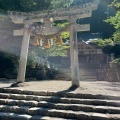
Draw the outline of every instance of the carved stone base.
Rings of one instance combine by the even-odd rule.
[[[15,82],[17,83],[13,83],[10,87],[22,87],[29,86],[29,84],[25,82]]]

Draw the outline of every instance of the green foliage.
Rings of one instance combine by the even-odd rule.
[[[120,8],[120,4],[119,0],[114,0],[111,4],[110,6],[115,6],[116,8]]]
[[[67,21],[59,21],[55,23],[54,22],[54,26],[59,27],[64,27],[70,23]],[[61,38],[65,39],[69,38],[70,34],[70,32],[62,32],[61,34]]]
[[[11,78],[16,78],[17,72],[16,70],[18,65],[18,57],[16,55],[8,53],[1,51],[0,52],[0,77]]]
[[[53,45],[49,48],[48,49],[40,46],[34,46],[31,44],[29,48],[29,52],[28,57],[30,65],[32,63],[36,63],[36,57],[38,56],[40,57],[47,56],[45,57],[54,56],[52,57],[57,56],[64,56],[62,57],[68,56],[68,50],[70,47],[71,46],[67,46],[64,44],[60,45],[56,45],[55,42],[55,38],[53,41]]]
[[[92,42],[95,44],[103,48],[103,52],[109,55],[112,54],[114,54],[115,59],[116,58],[120,57],[120,12],[119,10],[120,6],[120,2],[118,0],[114,0],[114,2],[112,2],[111,6],[117,8],[117,12],[116,12],[115,16],[110,16],[108,19],[104,20],[106,22],[113,26],[114,26],[114,27],[116,31],[116,32],[113,33],[112,38],[101,40],[103,39],[100,39]]]
[[[18,11],[28,12],[33,11],[47,10],[52,9],[58,9],[64,7],[68,7],[72,4],[74,0],[0,0],[0,9],[7,11],[7,10]]]
[[[116,31],[113,35],[114,42],[117,44],[120,44],[120,30],[116,30]]]
[[[113,63],[120,63],[120,58],[116,58],[116,59],[111,62]]]
[[[63,7],[68,7],[75,1],[73,0],[51,0],[51,4],[52,8],[53,8],[57,9]]]
[[[66,39],[70,37],[70,32],[62,32],[60,36],[62,37],[60,38]]]
[[[115,29],[120,29],[120,11],[117,11],[116,15],[112,17],[111,15],[110,18],[106,20],[104,21],[108,23],[109,23],[114,26]]]
[[[59,45],[55,45],[51,47],[52,48],[47,49],[46,48],[44,53],[46,53],[46,56],[54,56],[52,57],[57,56],[63,56],[64,57],[68,55],[67,50],[65,50],[69,48],[69,46]]]
[[[104,21],[108,23],[109,23],[114,26],[114,27],[116,30],[116,31],[113,35],[113,41],[118,44],[119,43],[120,45],[120,10],[119,12],[120,8],[120,1],[116,0],[113,1],[115,2],[112,2],[111,6],[118,8],[117,9],[116,15],[115,16],[111,16],[106,20]]]
[[[112,46],[112,39],[110,38],[108,39],[103,39],[105,40],[101,39],[91,41],[92,43],[100,47],[102,47],[102,48],[107,46],[111,44]]]

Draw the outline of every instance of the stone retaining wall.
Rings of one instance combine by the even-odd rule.
[[[120,82],[120,64],[110,63],[109,66],[109,68],[105,69],[98,69],[97,72],[97,79],[99,80],[103,80],[104,81],[105,80],[111,82]]]

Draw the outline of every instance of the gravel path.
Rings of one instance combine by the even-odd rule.
[[[73,91],[72,92],[86,93],[99,94],[112,95],[116,95],[120,96],[120,82],[114,82],[98,81],[89,82],[91,81],[86,82],[82,81],[80,83],[80,87]],[[22,87],[18,87],[16,88],[27,90],[33,90],[37,91],[41,90],[54,91],[69,91],[69,89],[71,86],[71,81],[50,80],[47,80],[43,81],[34,81],[26,82],[30,85],[28,86]],[[1,81],[0,84],[0,88],[6,87],[10,87],[10,85],[15,81],[9,81],[11,82],[6,81],[6,82]]]

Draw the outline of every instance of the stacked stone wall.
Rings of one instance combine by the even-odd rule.
[[[103,69],[98,69],[97,72],[97,79],[100,80],[112,82],[120,82],[120,64],[114,63],[109,63],[109,68]]]

